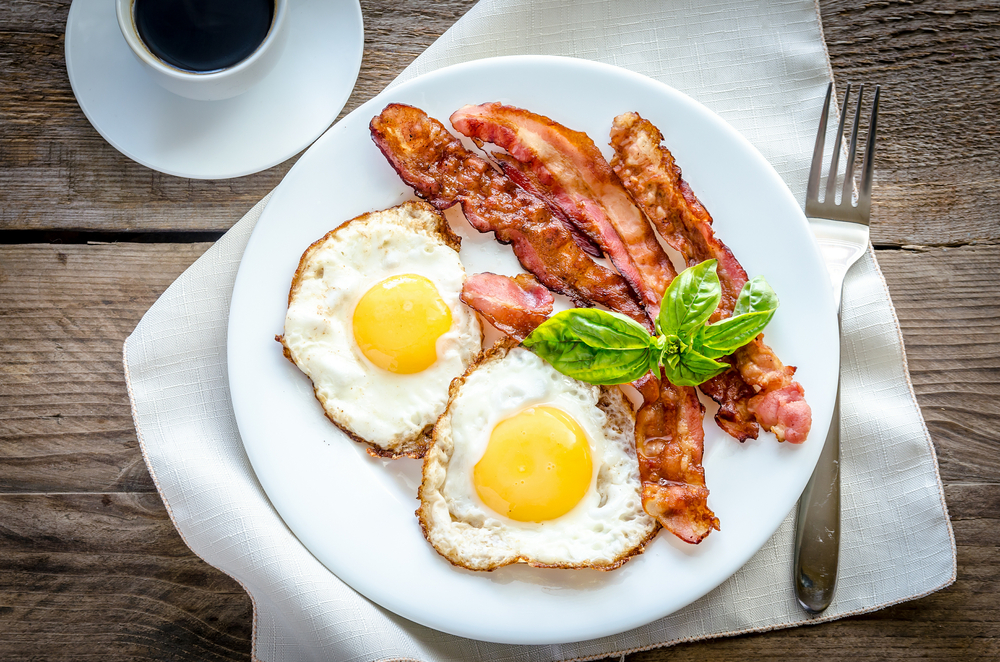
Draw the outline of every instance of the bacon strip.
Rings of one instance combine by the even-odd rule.
[[[680,170],[668,149],[661,146],[662,134],[653,124],[634,113],[625,113],[615,118],[611,132],[611,143],[616,153],[611,163],[622,182],[668,244],[683,254],[689,266],[710,259],[717,259],[723,300],[711,321],[730,316],[747,275],[728,247],[715,237],[711,217],[682,178]],[[759,335],[754,342],[732,354],[736,370],[731,369],[702,386],[701,390],[721,404],[717,419],[721,427],[738,439],[756,438],[756,424],[748,417],[752,414],[765,429],[774,433],[779,440],[800,443],[805,440],[811,425],[811,410],[803,398],[804,390],[792,377],[796,368],[784,366]]]
[[[750,399],[756,395],[756,391],[749,385],[735,365],[735,358],[727,357],[718,360],[729,363],[732,367],[703,383],[699,387],[701,391],[718,403],[719,407],[714,419],[723,431],[741,442],[747,439],[757,439],[759,432],[759,426],[750,406]]]
[[[675,386],[665,379],[657,380],[651,373],[635,384],[645,400],[636,414],[636,446],[642,480],[642,498],[644,509],[667,529],[686,542],[697,544],[714,529],[719,530],[719,521],[707,504],[708,493],[702,463],[704,434],[702,425],[704,410],[693,388]]]
[[[521,167],[520,163],[508,154],[500,153],[494,153],[489,156],[515,184],[544,202],[543,186],[534,173]],[[604,256],[602,249],[595,243],[589,239],[577,225],[570,220],[560,208],[547,203],[550,212],[556,217],[560,219],[570,232],[577,243],[585,252],[594,257],[599,258]]]
[[[615,118],[611,132],[611,144],[615,151],[612,167],[634,199],[651,220],[666,243],[683,255],[689,267],[714,257],[718,262],[717,270],[722,290],[720,306],[711,318],[712,322],[731,315],[740,291],[747,280],[747,275],[730,250],[714,236],[711,217],[682,178],[670,152],[660,146],[662,136],[656,127],[635,113],[625,113]],[[749,399],[757,393],[743,378],[738,369],[734,367],[702,384],[700,389],[720,405],[715,419],[722,429],[741,442],[758,436],[758,424],[749,406]]]
[[[803,387],[793,380],[795,366],[784,366],[768,345],[763,343],[763,333],[750,343],[739,349],[733,354],[744,380],[760,392],[749,399],[748,407],[763,427],[773,432],[779,441],[787,441],[800,444],[806,440],[811,424],[811,408],[805,400]]]
[[[657,316],[663,291],[676,274],[667,256],[659,244],[650,226],[632,200],[593,141],[585,133],[574,131],[550,119],[525,110],[496,103],[459,108],[450,118],[455,130],[478,141],[486,141],[504,148],[515,159],[500,159],[500,164],[515,181],[529,181],[534,191],[552,209],[559,210],[606,253],[614,265],[638,294],[651,318]],[[513,170],[520,171],[522,178],[515,177]]]
[[[455,129],[477,141],[488,141],[506,149],[511,156],[500,154],[493,156],[512,179],[545,201],[554,214],[563,213],[606,252],[612,261],[638,293],[651,317],[656,318],[662,296],[676,273],[648,223],[589,136],[571,130],[547,118],[523,110],[494,103],[481,106],[466,106],[450,116]],[[704,410],[693,387],[679,387],[650,374],[635,384],[644,395],[644,403],[637,414],[636,431],[644,509],[671,532],[692,545],[701,541],[719,522],[707,504],[708,495],[702,466]]]
[[[512,278],[487,272],[472,275],[466,280],[461,293],[461,300],[484,316],[494,327],[518,341],[522,341],[551,314],[554,301],[550,292],[529,274],[520,274]]]
[[[661,146],[662,135],[655,126],[635,113],[624,113],[614,119],[611,131],[611,144],[615,151],[611,166],[637,204],[641,207],[666,243],[682,254],[689,267],[708,259],[718,260],[717,270],[722,288],[722,302],[711,318],[713,322],[731,315],[741,289],[749,278],[729,248],[716,238],[712,225],[712,218],[696,197],[687,182],[682,179],[681,172],[669,150]]]
[[[649,327],[650,323],[626,281],[617,274],[599,265],[583,252],[560,221],[552,216],[543,203],[518,187],[507,177],[493,168],[488,162],[471,152],[439,122],[417,108],[400,104],[391,104],[369,123],[373,140],[403,180],[422,198],[442,210],[459,203],[468,221],[480,232],[493,231],[498,241],[510,244],[522,265],[550,289],[567,295],[578,305],[601,304],[627,315]]]

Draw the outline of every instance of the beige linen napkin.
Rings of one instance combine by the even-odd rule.
[[[424,628],[380,608],[354,592],[312,557],[282,522],[258,484],[242,446],[230,403],[226,367],[227,319],[232,288],[243,249],[268,198],[263,199],[158,299],[125,343],[124,362],[135,423],[146,462],[173,521],[188,545],[202,558],[240,581],[254,602],[254,657],[261,660],[491,660],[520,661],[596,658],[682,642],[835,619],[923,596],[955,581],[955,549],[932,445],[910,386],[900,332],[888,292],[871,250],[847,277],[843,354],[843,523],[841,571],[835,602],[821,617],[810,618],[796,606],[791,587],[792,516],[743,569],[711,593],[682,610],[642,628],[598,640],[554,646],[504,646],[463,639]],[[625,67],[675,86],[719,113],[751,140],[777,169],[798,199],[802,200],[817,115],[830,73],[817,11],[811,0],[672,2],[483,0],[400,75],[399,81],[453,63],[497,55],[550,54],[583,57]]]

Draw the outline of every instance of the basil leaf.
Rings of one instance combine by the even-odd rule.
[[[721,286],[716,271],[717,261],[713,259],[705,261],[680,273],[669,285],[662,300],[657,325],[662,334],[684,336],[689,337],[708,320],[721,301]]]
[[[729,318],[703,328],[696,337],[694,345],[705,357],[716,358],[727,355],[753,340],[768,324],[775,313],[774,309],[757,312],[752,312]]]
[[[618,350],[590,347],[580,343],[563,342],[557,343],[542,343],[533,344],[530,349],[546,361],[559,372],[575,379],[597,385],[611,385],[627,383],[637,380],[650,370],[650,350]]]
[[[758,276],[745,283],[737,299],[732,317],[707,326],[699,330],[693,342],[693,346],[706,357],[714,359],[727,355],[753,340],[766,326],[773,316],[778,305],[777,295],[762,276]]]
[[[651,336],[641,324],[622,314],[593,308],[579,308],[559,312],[551,317],[533,331],[529,338],[538,334],[545,336],[551,335],[583,342],[591,346],[613,349],[625,349],[648,348],[651,342]]]
[[[669,360],[664,362],[664,374],[671,383],[682,386],[696,386],[727,370],[730,366],[702,355],[692,349],[690,349],[682,353],[674,356],[677,360]]]
[[[656,353],[654,340],[641,325],[625,316],[596,309],[576,309],[559,312],[535,329],[522,343],[563,374],[592,384],[607,385],[626,383],[641,378],[648,370]]]
[[[746,313],[766,311],[774,311],[779,305],[778,297],[763,276],[756,276],[746,283],[741,290],[733,310],[732,317],[737,317]]]

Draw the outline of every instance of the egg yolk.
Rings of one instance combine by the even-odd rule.
[[[353,327],[355,339],[364,356],[377,366],[394,373],[409,374],[423,371],[437,361],[436,341],[452,326],[452,314],[433,283],[425,277],[413,274],[406,274],[388,278],[376,284],[362,297],[355,309],[353,317]]]
[[[540,406],[527,409],[498,423],[492,432],[485,453],[474,469],[474,484],[480,497],[489,508],[514,520],[539,522],[556,518],[572,510],[590,488],[593,466],[589,442],[583,430],[575,420],[560,410],[550,407]]]

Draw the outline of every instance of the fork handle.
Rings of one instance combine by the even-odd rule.
[[[794,581],[796,597],[803,609],[813,614],[819,613],[826,609],[832,601],[837,577],[840,531],[840,378],[838,374],[838,387],[830,426],[823,450],[813,473],[798,503],[795,530],[794,559]],[[838,310],[838,328],[841,316]]]

